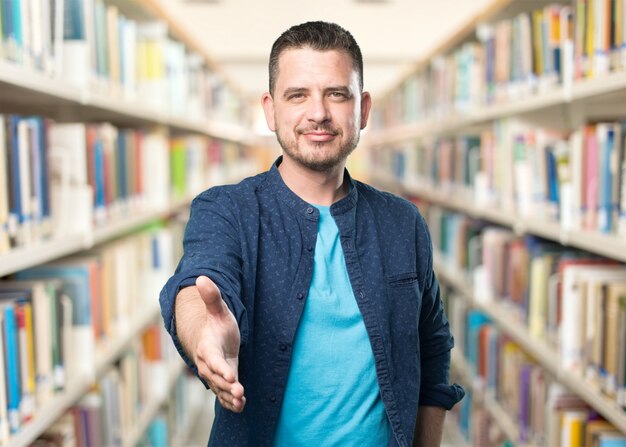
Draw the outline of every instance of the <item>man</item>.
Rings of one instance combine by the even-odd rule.
[[[290,28],[277,39],[270,54],[270,86],[261,99],[267,121],[284,151],[270,171],[233,185],[211,188],[194,199],[184,242],[185,253],[175,273],[163,289],[160,298],[164,322],[183,358],[219,398],[209,446],[439,446],[445,412],[464,396],[461,387],[448,384],[449,354],[453,342],[440,300],[438,284],[432,269],[432,246],[427,228],[416,207],[404,200],[351,179],[345,168],[346,158],[357,146],[360,132],[366,125],[371,105],[370,95],[363,91],[362,52],[349,32],[332,23],[310,22]]]

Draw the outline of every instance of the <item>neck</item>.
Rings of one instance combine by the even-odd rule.
[[[302,166],[285,156],[283,156],[283,160],[278,167],[279,172],[286,185],[297,195],[305,201],[314,204],[324,206],[329,206],[347,196],[348,192],[348,183],[344,184],[344,163],[336,167],[329,171],[321,172],[313,171]]]

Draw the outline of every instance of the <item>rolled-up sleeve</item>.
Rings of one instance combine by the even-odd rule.
[[[426,269],[423,281],[424,287],[420,317],[419,328],[421,364],[421,378],[419,406],[433,406],[442,407],[449,410],[464,397],[464,390],[458,384],[449,384],[450,358],[450,351],[454,345],[454,340],[450,330],[449,323],[445,315],[440,295],[439,283],[433,270],[432,245],[428,232],[422,220],[423,230],[428,240],[428,253]]]
[[[247,322],[245,309],[241,301],[242,265],[241,245],[238,224],[228,197],[217,187],[206,191],[194,199],[191,206],[190,218],[186,228],[183,244],[184,253],[173,275],[162,288],[159,299],[164,324],[182,358],[197,376],[199,372],[194,362],[186,354],[176,333],[175,312],[175,302],[177,294],[181,289],[195,284],[196,278],[203,275],[208,276],[218,287],[224,300],[236,319],[241,335],[241,343],[245,344],[247,337]]]

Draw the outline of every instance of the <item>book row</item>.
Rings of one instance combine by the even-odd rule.
[[[455,274],[472,279],[475,299],[483,303],[498,302],[507,309],[507,313],[525,326],[529,337],[547,346],[558,360],[560,368],[576,375],[587,385],[626,409],[626,269],[622,264],[583,252],[566,248],[555,243],[531,236],[517,237],[510,230],[492,226],[460,214],[448,212],[437,207],[422,207],[428,218],[435,246],[443,263]]]
[[[6,0],[0,8],[0,57],[46,74],[82,89],[139,104],[144,104],[176,116],[183,116],[189,119],[215,119],[239,123],[245,113],[245,106],[224,80],[208,67],[205,58],[178,40],[172,38],[166,21],[152,18],[147,13],[137,14],[139,3],[134,5],[96,0]],[[127,13],[119,7],[127,7]]]
[[[161,325],[155,324],[147,328],[121,356],[118,362],[98,379],[93,388],[33,442],[34,446],[43,447],[79,447],[148,445],[155,446],[174,445],[168,434],[168,427],[185,427],[193,423],[190,419],[203,396],[208,399],[209,393],[204,390],[200,382],[190,375],[182,373],[182,364]],[[153,418],[147,427],[141,421],[155,403]],[[139,425],[144,425],[145,433],[138,433]]]
[[[455,348],[465,360],[453,364],[453,374],[460,375],[462,381],[467,384],[470,392],[455,411],[462,433],[472,445],[483,447],[525,445],[559,447],[616,447],[626,446],[626,436],[601,417],[581,399],[566,390],[547,372],[504,334],[500,332],[487,316],[471,308],[465,299],[446,290],[446,306],[457,344]],[[499,408],[486,408],[495,401]],[[493,412],[504,412],[504,416]]]
[[[148,130],[116,127],[110,124],[58,123],[39,117],[29,117],[17,115],[0,115],[0,253],[54,236],[82,233],[91,228],[104,225],[137,213],[166,209],[175,200],[190,199],[209,185],[225,180],[253,162],[250,150],[241,145],[204,136],[171,136],[163,129]]]
[[[559,222],[563,230],[587,230],[622,236],[626,234],[626,122],[614,121],[590,123],[569,134],[544,129],[513,119],[502,119],[494,122],[491,128],[478,134],[425,139],[400,146],[372,151],[372,163],[409,186],[460,196],[479,207],[499,208],[506,213],[516,213],[521,219],[537,219],[544,222]]]
[[[146,309],[155,309],[160,286],[169,276],[180,253],[179,245],[184,229],[184,219],[174,219],[167,228],[158,223],[137,234],[125,237],[81,254],[20,271],[11,277],[0,281],[0,317],[2,324],[0,351],[0,428],[13,434],[37,415],[38,410],[53,402],[57,395],[67,390],[76,382],[95,379],[98,356],[111,343],[130,331],[134,323],[146,313]],[[145,355],[159,356],[148,349],[152,345],[145,340]]]
[[[567,86],[578,80],[601,77],[607,73],[623,71],[626,67],[626,0],[575,0],[569,4],[547,3],[544,7],[532,9],[536,4],[530,3],[527,9],[514,17],[480,24],[469,39],[448,53],[435,56],[432,61],[409,77],[389,95],[384,106],[373,119],[378,128],[433,119],[445,118],[455,113],[462,114],[477,108],[505,102],[545,92],[557,85]]]

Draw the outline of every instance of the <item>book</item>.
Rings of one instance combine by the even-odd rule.
[[[71,325],[68,329],[67,341],[71,346],[66,352],[68,356],[65,373],[69,380],[79,377],[93,378],[95,371],[95,340],[93,328],[93,322],[91,298],[91,278],[90,261],[62,261],[51,264],[45,264],[21,271],[17,273],[17,278],[21,280],[50,279],[58,279],[62,281],[63,292],[71,301]]]

